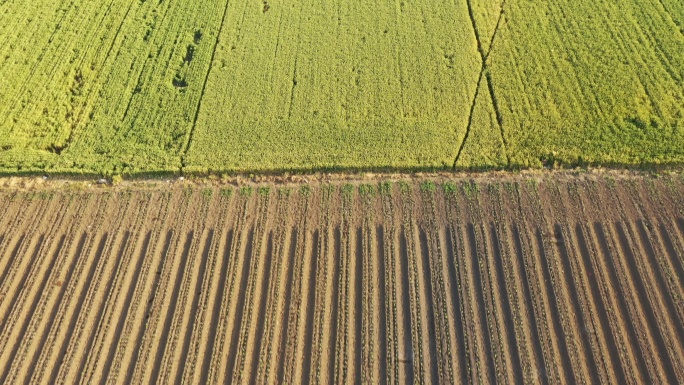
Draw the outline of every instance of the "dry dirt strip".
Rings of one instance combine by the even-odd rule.
[[[588,175],[578,177],[560,176],[481,178],[476,181],[438,177],[424,180],[255,185],[234,187],[186,184],[162,187],[138,185],[129,188],[0,190],[0,383],[195,383],[552,383],[684,383],[684,182],[676,177],[625,176],[618,178]]]

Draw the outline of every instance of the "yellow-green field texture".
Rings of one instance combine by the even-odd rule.
[[[463,168],[468,169],[509,168],[586,164],[642,166],[684,164],[684,3],[676,0],[541,0],[403,0],[381,1],[349,0],[106,0],[0,0],[0,173],[55,172],[114,174],[158,172],[197,172]]]

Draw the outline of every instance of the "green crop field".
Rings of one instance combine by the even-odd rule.
[[[55,172],[130,174],[150,172],[263,171],[338,169],[509,168],[583,164],[628,165],[684,164],[684,3],[678,0],[452,0],[403,0],[381,1],[347,0],[0,0],[0,173]]]

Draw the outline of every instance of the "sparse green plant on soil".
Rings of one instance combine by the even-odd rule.
[[[468,198],[474,198],[479,192],[479,188],[478,184],[474,181],[470,180],[472,181],[462,183],[463,190]]]
[[[493,194],[498,193],[500,190],[501,185],[498,183],[493,182],[487,184],[487,189],[488,193]]]
[[[229,198],[232,196],[233,192],[234,191],[230,188],[221,188],[219,191],[220,195],[223,197]]]
[[[403,181],[398,181],[397,184],[402,194],[406,194],[410,193],[411,189],[411,188],[408,182],[401,180]]]
[[[436,187],[434,182],[427,180],[429,181],[425,181],[420,184],[420,188],[421,192],[428,193],[433,193],[436,191]]]
[[[451,182],[446,182],[443,184],[443,188],[444,190],[447,195],[452,196],[456,194],[457,188],[455,183]]]
[[[359,186],[359,191],[360,195],[365,197],[368,196],[375,196],[376,191],[374,187],[372,185],[368,184],[362,184],[360,185]]]
[[[379,192],[382,194],[387,195],[391,194],[392,188],[392,182],[388,181],[384,181],[379,183]]]
[[[42,191],[38,193],[39,198],[42,200],[51,200],[54,198],[55,192],[53,191]]]
[[[354,189],[354,185],[350,184],[346,184],[342,186],[341,191],[343,195],[345,198],[349,198],[353,195]]]
[[[253,192],[253,188],[250,186],[242,186],[239,191],[241,196],[247,197],[251,196]]]
[[[201,190],[201,195],[205,198],[210,198],[213,194],[214,190],[210,188],[206,188]]]
[[[331,194],[336,190],[336,186],[332,185],[334,184],[327,183],[321,185],[321,190],[322,190],[324,194]]]

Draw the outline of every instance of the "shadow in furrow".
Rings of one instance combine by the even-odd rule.
[[[618,280],[615,266],[613,262],[616,258],[608,247],[608,240],[602,225],[600,222],[594,222],[594,228],[598,239],[598,243],[607,266],[607,271],[610,283],[616,292],[616,296],[618,301],[618,310],[624,320],[630,320],[630,315],[627,308],[624,294]],[[637,337],[637,333],[633,326],[633,322],[626,322],[627,330],[627,336],[629,340],[629,345],[633,347],[634,354],[640,350]],[[633,369],[638,370],[642,378],[648,378],[648,371],[642,354],[635,357],[638,367]]]
[[[252,226],[249,231],[247,239],[242,268],[241,281],[238,290],[238,299],[235,318],[232,323],[233,327],[231,335],[228,358],[227,370],[225,384],[232,384],[235,364],[238,353],[237,349],[240,336],[240,332],[242,325],[248,284],[252,259],[253,258],[254,226]]]
[[[49,378],[48,383],[53,384],[55,383],[60,369],[66,354],[69,343],[72,341],[78,319],[81,313],[86,296],[89,288],[92,283],[98,265],[98,261],[102,258],[108,237],[108,233],[104,233],[101,238],[86,278],[85,283],[79,295],[76,307],[73,314],[70,317],[70,321],[67,327],[66,336],[59,350],[57,362],[53,367]]]
[[[487,316],[487,305],[485,301],[484,294],[485,287],[483,285],[479,263],[480,259],[478,252],[475,228],[472,223],[468,223],[467,228],[467,236],[471,253],[473,272],[473,280],[472,284],[476,297],[476,305],[480,323],[479,327],[483,335],[482,339],[485,356],[485,365],[490,381],[494,382],[496,378],[494,370],[495,366],[493,349],[491,341],[491,330],[490,332]]]
[[[335,362],[336,360],[335,353],[337,342],[338,326],[340,273],[342,261],[341,260],[341,231],[339,227],[336,227],[334,233],[334,263],[332,290],[333,290],[331,298],[332,302],[331,306],[330,331],[330,335],[328,355],[329,359],[328,366],[328,383],[334,383],[335,375]]]
[[[168,251],[170,247],[173,235],[173,230],[168,230],[159,263],[155,271],[155,275],[152,287],[148,299],[145,304],[146,308],[145,313],[144,325],[138,328],[138,332],[134,341],[134,347],[133,354],[126,372],[126,376],[123,382],[125,384],[130,384],[132,380],[137,362],[139,358],[140,350],[142,343],[143,337],[147,327],[147,323],[151,314],[151,310],[155,297],[158,293],[160,280],[162,274],[161,270],[164,263],[164,257],[168,255]]]
[[[79,241],[74,256],[70,265],[69,266],[63,282],[60,287],[57,297],[53,302],[53,306],[46,326],[43,330],[37,332],[41,335],[38,347],[35,351],[28,367],[33,369],[36,365],[41,353],[44,351],[47,338],[54,325],[60,305],[63,301],[66,290],[71,281],[75,267],[82,256],[83,249],[88,235],[84,232]],[[30,382],[32,376],[28,376],[24,379],[26,384]]]
[[[642,220],[637,220],[637,227],[642,244],[646,253],[646,258],[644,258],[651,268],[655,277],[657,287],[665,289],[662,297],[665,302],[665,312],[674,322],[675,329],[674,331],[679,341],[684,341],[684,325],[679,318],[674,301],[673,297],[666,282],[660,265],[658,262],[658,257],[649,237],[647,228],[648,224]]]
[[[13,264],[14,263],[19,252],[20,247],[22,246],[26,236],[25,234],[22,234],[15,246],[12,252],[3,272],[0,276],[0,289],[4,286],[8,274]]]
[[[659,228],[660,232],[665,248],[667,252],[667,256],[673,266],[674,272],[673,277],[677,280],[680,287],[684,286],[683,285],[684,277],[684,268],[682,265],[682,261],[674,245],[674,243],[669,231],[663,223],[660,223]]]
[[[190,310],[190,315],[188,325],[186,326],[185,335],[183,339],[183,345],[181,355],[181,365],[178,366],[177,372],[175,378],[175,383],[180,384],[183,378],[183,374],[188,365],[196,365],[196,362],[187,362],[187,358],[189,353],[192,334],[194,328],[199,306],[199,302],[201,297],[201,292],[205,277],[207,265],[209,258],[214,235],[214,229],[211,229],[208,233],[203,252],[202,253],[200,265]],[[198,329],[198,333],[201,334],[201,329]]]
[[[544,360],[544,357],[540,339],[538,335],[539,329],[537,321],[537,315],[534,310],[534,303],[532,297],[530,286],[530,281],[525,263],[522,239],[517,224],[513,223],[512,228],[513,238],[515,245],[518,273],[522,280],[522,287],[525,303],[527,319],[527,323],[531,332],[534,352],[535,366],[538,375],[544,382],[548,382],[548,374]]]
[[[680,234],[680,236],[684,238],[684,218],[682,217],[678,217],[676,223],[677,221],[677,226],[679,230]]]
[[[308,287],[306,311],[305,331],[304,340],[304,350],[302,368],[302,375],[301,384],[309,384],[311,380],[311,363],[313,335],[313,330],[315,311],[315,303],[317,287],[316,286],[316,269],[319,257],[319,233],[317,229],[313,234],[311,262],[308,280]]]
[[[567,345],[567,337],[561,323],[560,317],[561,307],[556,296],[551,275],[551,268],[546,250],[543,241],[541,230],[537,228],[535,233],[540,256],[543,280],[552,311],[551,312],[553,325],[556,332],[556,337],[561,361],[561,365],[565,378],[568,383],[576,383],[575,375],[572,368]]]
[[[105,308],[106,300],[103,300],[98,309],[95,317],[91,318],[92,320],[96,320],[86,340],[86,347],[84,352],[92,352],[95,342],[95,338],[100,327],[102,327],[101,323]],[[103,293],[105,293],[104,298],[109,298],[113,289],[113,285],[116,275],[115,269],[112,269],[104,289]],[[88,354],[83,354],[83,355],[78,366],[78,377],[76,383],[80,383],[82,381],[82,377],[85,373],[85,368],[89,358]],[[120,260],[130,240],[131,232],[127,230],[125,232],[117,255]]]
[[[584,348],[584,352],[586,356],[585,361],[589,369],[590,379],[592,383],[599,383],[600,380],[596,364],[597,362],[593,352],[589,338],[588,328],[581,310],[579,295],[577,292],[577,283],[575,282],[570,263],[570,258],[566,238],[564,235],[560,224],[555,224],[555,236],[558,241],[558,246],[564,277],[571,301],[572,307],[572,313],[576,314],[575,320],[580,331],[580,337]]]
[[[284,381],[285,361],[285,354],[288,334],[289,332],[289,318],[291,303],[294,268],[294,264],[296,252],[297,241],[297,229],[293,227],[290,243],[289,258],[287,265],[287,274],[284,303],[284,310],[282,318],[282,327],[280,337],[280,342],[278,346],[278,360],[277,383],[282,384]]]
[[[493,246],[492,250],[494,254],[493,258],[495,262],[495,267],[497,283],[499,290],[498,295],[502,304],[503,317],[505,321],[505,327],[510,351],[508,353],[511,360],[511,370],[514,376],[515,383],[520,384],[524,383],[522,375],[522,368],[515,331],[515,326],[513,321],[514,315],[511,310],[509,299],[508,291],[504,275],[503,260],[503,256],[500,247],[500,241],[496,226],[492,222],[490,232]]]
[[[451,291],[447,296],[451,302],[454,313],[455,332],[457,340],[457,354],[458,366],[461,370],[457,381],[462,384],[468,383],[471,376],[470,369],[470,365],[465,363],[470,360],[466,350],[466,331],[464,330],[462,317],[463,311],[459,289],[459,273],[457,270],[456,256],[454,252],[455,246],[452,231],[455,230],[451,227],[447,227],[446,232],[446,241],[447,261],[449,280]]]
[[[117,338],[111,343],[101,378],[101,384],[105,384],[109,375],[115,356],[118,345],[118,342],[129,314],[132,300],[141,272],[143,263],[145,259],[152,235],[150,231],[147,232],[141,252],[134,270],[134,274],[128,287],[125,291],[126,296],[122,312],[118,315],[118,319],[114,334]],[[120,348],[125,349],[125,345]]]
[[[575,230],[577,239],[580,250],[580,259],[584,266],[584,270],[588,273],[588,279],[592,296],[596,305],[597,314],[599,318],[601,328],[606,339],[607,347],[610,357],[610,362],[614,365],[615,369],[616,380],[620,383],[625,383],[626,379],[613,334],[613,331],[611,330],[605,306],[601,296],[598,278],[590,259],[591,254],[588,247],[581,224],[577,223]]]
[[[45,238],[44,234],[41,234],[30,258],[30,261],[26,268],[18,286],[14,291],[14,294],[12,298],[9,303],[8,310],[2,317],[2,321],[0,323],[0,332],[4,330],[7,322],[12,310],[16,306],[20,293],[21,295],[21,290],[25,285],[30,273],[31,269],[34,265],[37,257],[43,244]],[[17,254],[20,242],[17,246],[17,250],[15,250],[13,254]],[[23,241],[24,236],[22,236]]]
[[[647,225],[643,220],[637,220],[637,227],[641,242],[646,253],[645,262],[651,266],[656,282],[656,287],[661,288],[662,292],[662,297],[666,305],[664,311],[673,321],[674,331],[677,337],[675,342],[681,345],[684,340],[684,328],[676,310],[673,297],[666,282],[659,265],[657,256],[648,234]]]
[[[378,329],[380,346],[378,348],[379,358],[379,365],[380,371],[378,380],[380,385],[387,383],[387,315],[389,311],[389,304],[387,303],[386,284],[386,272],[390,267],[385,265],[384,232],[383,225],[378,225],[376,233],[377,252],[378,270],[378,300],[381,308],[377,309],[379,313],[379,324]]]
[[[363,283],[363,239],[362,228],[358,227],[356,236],[355,269],[354,279],[355,297],[354,301],[355,317],[354,323],[355,339],[356,346],[354,347],[355,355],[354,361],[355,369],[355,383],[359,384],[362,380],[362,370],[363,366],[362,357],[362,352],[364,344],[362,335]]]
[[[221,337],[216,335],[220,318],[221,307],[225,293],[230,256],[233,240],[233,230],[231,229],[227,233],[221,268],[219,276],[217,292],[214,303],[209,329],[209,338],[206,347],[200,371],[200,384],[208,384],[209,371],[212,359],[215,353],[214,350],[216,340]]]
[[[162,330],[161,331],[159,343],[156,350],[156,354],[153,369],[151,374],[150,383],[157,383],[161,368],[162,362],[166,348],[167,343],[169,339],[169,334],[172,323],[176,303],[178,302],[178,298],[181,287],[182,279],[185,272],[187,261],[189,258],[189,253],[194,237],[194,232],[192,230],[187,234],[182,255],[181,255],[174,285],[171,292],[170,303],[167,309]]]
[[[430,358],[428,362],[431,374],[432,382],[437,384],[440,380],[439,373],[439,367],[442,363],[437,351],[437,340],[435,310],[437,306],[434,300],[432,285],[433,284],[431,270],[428,240],[425,231],[421,228],[419,232],[422,277],[426,300],[424,309],[426,314],[428,330],[428,343]]]
[[[673,384],[677,382],[677,378],[675,373],[673,364],[667,350],[664,338],[658,326],[658,322],[654,315],[654,310],[649,300],[643,280],[636,263],[636,258],[633,252],[621,222],[616,222],[615,227],[622,250],[624,258],[628,266],[627,272],[636,288],[636,295],[641,307],[649,329],[655,342],[660,362],[663,366],[668,382]]]
[[[56,250],[50,259],[49,264],[37,288],[36,293],[28,310],[27,316],[19,327],[14,329],[12,334],[14,342],[4,369],[0,377],[0,383],[7,383],[7,376],[21,343],[24,338],[32,317],[34,314],[41,297],[44,294],[47,283],[66,240],[66,236],[62,235],[58,243]],[[23,291],[20,289],[24,287],[28,272],[19,288],[17,288],[15,297]],[[27,270],[31,270],[32,263]],[[4,325],[0,330],[4,330]],[[10,314],[15,313],[10,311]],[[27,295],[30,293],[24,293]]]
[[[411,384],[414,382],[415,370],[415,355],[413,350],[412,335],[411,305],[409,292],[410,288],[409,272],[408,249],[407,241],[405,231],[402,229],[400,237],[400,265],[401,277],[400,284],[402,306],[402,327],[404,336],[405,356],[399,358],[399,363],[404,365],[404,373],[407,383]]]
[[[262,343],[267,306],[268,292],[269,285],[271,284],[271,266],[274,258],[273,251],[273,234],[271,230],[269,234],[267,247],[264,264],[264,273],[261,279],[261,297],[259,301],[257,324],[255,339],[251,363],[250,383],[254,384],[256,381],[257,370],[259,366],[259,357]]]

